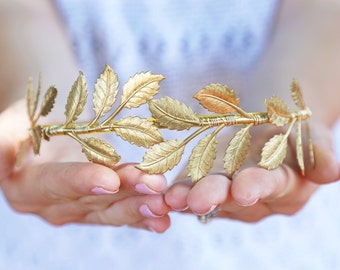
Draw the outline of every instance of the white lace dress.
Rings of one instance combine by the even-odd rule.
[[[14,213],[0,195],[0,269],[50,269],[170,269],[297,269],[340,269],[340,212],[338,208],[340,185],[336,183],[322,187],[311,199],[304,209],[293,217],[273,216],[255,224],[248,224],[236,221],[217,219],[206,225],[200,224],[194,216],[171,213],[172,224],[169,230],[162,235],[124,227],[119,228],[83,225],[68,225],[56,228],[34,216]],[[256,61],[264,47],[276,9],[276,0],[258,0],[194,1],[190,0],[138,1],[124,1],[58,0],[57,5],[73,38],[81,69],[86,74],[89,87],[93,86],[97,75],[102,71],[106,63],[110,64],[118,75],[122,84],[134,73],[148,70],[165,75],[167,79],[161,86],[160,95],[168,95],[188,103],[194,93],[206,84],[214,82],[231,84],[236,89],[242,89],[242,77]],[[142,149],[124,144],[119,151],[125,159],[140,161]],[[126,115],[147,113],[142,109],[127,111]],[[122,141],[112,137],[112,141],[117,145]],[[168,175],[170,182],[177,171]],[[339,127],[334,133],[340,133]]]

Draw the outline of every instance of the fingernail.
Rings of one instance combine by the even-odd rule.
[[[148,194],[150,195],[154,194],[158,194],[161,192],[158,192],[154,190],[153,190],[146,185],[147,184],[142,183],[140,184],[136,184],[135,186],[135,190],[140,193],[144,194]]]
[[[215,210],[217,206],[217,204],[214,204],[214,206],[213,204],[207,212],[198,214],[196,213],[198,215],[206,215]]]
[[[255,200],[248,202],[239,202],[237,203],[241,206],[247,207],[255,205],[259,200],[259,198],[256,198]]]
[[[172,206],[172,210],[177,212],[181,212],[185,211],[190,207],[186,206],[182,208],[173,208]]]
[[[91,192],[97,195],[113,194],[117,193],[118,191],[119,190],[115,191],[110,191],[101,187],[95,187],[91,189]]]
[[[148,206],[149,205],[144,204],[140,206],[139,210],[141,214],[145,217],[150,218],[157,218],[162,217],[162,215],[158,215],[152,212]]]

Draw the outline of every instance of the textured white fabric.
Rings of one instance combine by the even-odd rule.
[[[189,68],[200,71],[209,68],[205,65],[214,61],[225,67],[242,68],[249,65],[258,55],[262,49],[268,33],[276,6],[276,0],[264,0],[256,1],[246,0],[208,1],[177,0],[173,1],[169,0],[157,1],[150,0],[142,1],[106,1],[80,0],[76,1],[58,0],[57,3],[65,19],[74,42],[81,66],[88,75],[93,76],[103,69],[104,64],[108,63],[124,77],[134,72],[152,68],[161,68],[154,71],[165,73],[166,77],[172,72],[179,73]]]
[[[209,83],[216,82],[230,84],[241,73],[245,72],[257,58],[262,50],[271,27],[276,8],[276,0],[265,0],[257,1],[247,0],[209,1],[176,0],[156,1],[151,0],[143,1],[76,1],[58,0],[56,2],[64,18],[74,42],[75,50],[79,58],[81,68],[87,76],[90,88],[107,63],[111,65],[120,78],[121,86],[131,76],[137,72],[150,70],[156,73],[160,73],[167,78],[161,85],[160,93],[157,97],[168,95],[174,98],[184,101],[197,111],[201,109],[197,102],[193,103],[193,94]],[[144,150],[129,145],[113,135],[111,140],[119,153],[124,153],[123,160],[141,162]],[[118,117],[147,114],[145,107],[137,110],[125,110]],[[184,138],[187,133],[182,133],[167,131],[167,139],[176,138]],[[166,175],[171,178],[181,169],[180,165]],[[184,161],[191,152],[187,150],[184,155]]]
[[[7,207],[4,199],[0,195],[0,269],[24,270],[57,269],[151,269],[256,269],[263,270],[340,269],[340,215],[338,205],[340,189],[339,182],[322,187],[311,199],[305,208],[294,217],[272,216],[256,224],[247,224],[235,221],[217,219],[206,225],[198,223],[195,217],[171,213],[172,224],[169,230],[161,235],[133,229],[81,225],[70,225],[56,228],[47,224],[35,216],[16,214]],[[151,70],[167,75],[169,82],[165,82],[162,91],[184,101],[206,83],[215,82],[229,83],[230,71],[236,69],[243,73],[256,59],[264,45],[275,6],[275,1],[232,0],[224,1],[80,1],[60,0],[58,4],[74,38],[82,69],[88,77],[90,86],[106,63],[112,65],[123,81],[136,72],[143,70]],[[167,13],[173,14],[172,20],[165,18]],[[340,124],[335,133],[340,137]],[[219,46],[224,38],[225,46]],[[98,47],[94,55],[93,47]],[[165,30],[160,30],[165,24]]]

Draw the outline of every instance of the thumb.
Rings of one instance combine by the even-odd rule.
[[[27,131],[29,126],[29,122],[27,116],[25,102],[24,100],[20,100],[9,107],[0,114],[0,182],[8,177],[8,175],[12,172],[15,165],[16,154],[22,142],[27,136]]]

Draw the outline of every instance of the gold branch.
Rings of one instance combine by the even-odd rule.
[[[251,141],[250,128],[257,125],[270,124],[278,127],[290,124],[288,130],[283,134],[274,135],[263,147],[259,165],[269,170],[274,169],[281,165],[286,155],[287,140],[292,128],[296,125],[297,129],[296,152],[298,164],[303,175],[305,169],[304,158],[302,148],[302,135],[301,122],[310,119],[311,113],[305,104],[300,87],[296,80],[292,81],[291,90],[292,98],[299,110],[291,111],[281,98],[274,96],[265,101],[267,112],[247,112],[239,106],[239,100],[234,91],[226,85],[212,84],[206,86],[194,95],[201,105],[214,114],[199,115],[188,106],[180,101],[166,97],[157,100],[153,98],[158,92],[163,76],[149,72],[138,73],[133,76],[123,85],[120,102],[116,102],[119,91],[119,84],[118,77],[108,64],[95,83],[93,95],[93,108],[95,115],[93,119],[87,122],[75,122],[86,107],[88,93],[85,75],[81,72],[71,88],[65,108],[65,122],[61,124],[37,125],[39,118],[48,115],[53,108],[57,93],[56,87],[52,86],[48,89],[37,113],[39,98],[41,90],[40,81],[36,93],[30,78],[27,85],[27,106],[29,118],[31,122],[28,139],[24,145],[26,150],[28,143],[33,145],[34,153],[38,155],[42,139],[48,140],[53,136],[68,136],[78,142],[89,161],[112,167],[119,163],[120,157],[109,143],[88,135],[114,132],[116,135],[132,144],[147,148],[142,161],[136,167],[148,173],[153,174],[163,173],[173,168],[180,162],[186,146],[190,141],[210,129],[214,130],[203,137],[193,149],[188,162],[188,176],[196,183],[210,171],[216,158],[217,146],[217,134],[224,128],[230,126],[241,126],[229,143],[226,149],[223,161],[226,175],[231,179],[243,163],[246,157]],[[125,118],[116,118],[123,109],[136,108],[147,103],[153,118],[142,118],[138,116],[132,116]],[[189,130],[197,128],[183,140],[164,140],[159,129],[184,130]],[[314,162],[312,146],[309,138],[310,156],[310,163]],[[23,157],[22,150],[18,156]],[[81,137],[87,135],[86,139]]]

